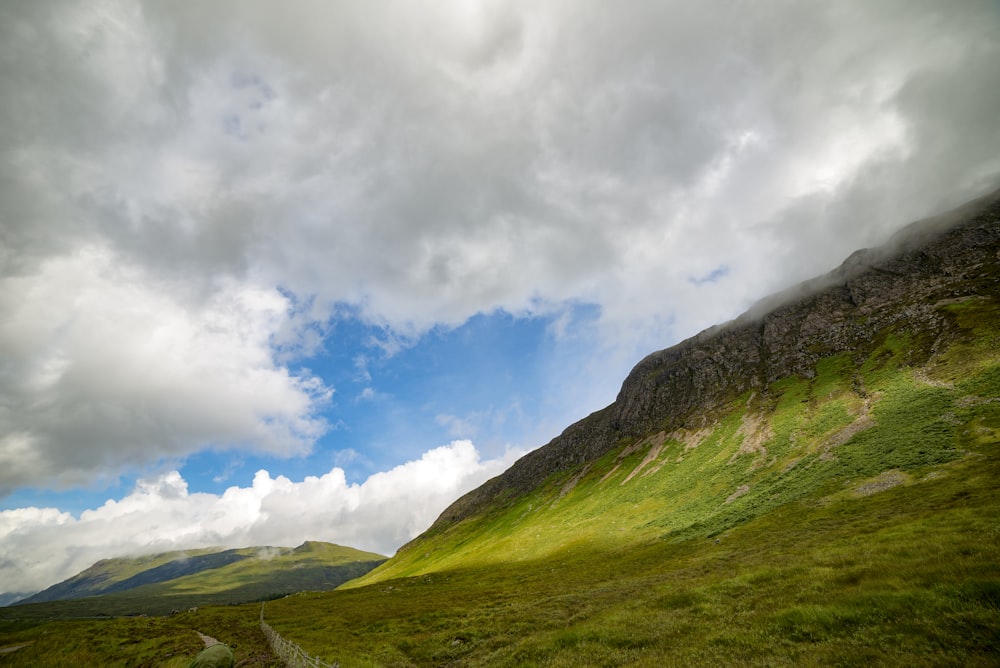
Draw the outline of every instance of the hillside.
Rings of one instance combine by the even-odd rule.
[[[980,297],[992,301],[1000,294],[997,251],[997,218],[1000,214],[1000,191],[945,214],[911,224],[881,248],[857,251],[833,272],[761,301],[737,320],[705,331],[673,347],[648,355],[630,372],[613,404],[569,427],[557,439],[520,459],[505,473],[462,498],[443,513],[434,530],[483,511],[506,494],[531,491],[551,475],[595,461],[624,440],[662,433],[664,440],[686,441],[690,435],[713,427],[739,396],[750,399],[750,415],[766,415],[780,391],[773,385],[782,378],[814,378],[821,361],[845,354],[844,362],[856,370],[891,336],[906,338],[907,365],[922,365],[963,332],[949,306],[964,301],[970,304]],[[853,393],[863,397],[863,386]]]
[[[200,605],[242,603],[307,590],[328,590],[366,573],[386,559],[381,555],[321,542],[306,542],[296,548],[278,547],[254,547],[224,550],[220,548],[173,552],[137,557],[102,560],[80,573],[0,612],[1,617],[81,617],[101,615],[164,614]]]
[[[131,589],[144,584],[152,584],[222,566],[251,557],[251,550],[222,550],[218,548],[206,548],[197,550],[177,551],[134,557],[103,559],[81,572],[34,595],[24,598],[19,604],[47,602],[93,596]]]
[[[343,665],[582,665],[910,663],[944,665],[995,665],[1000,659],[1000,393],[1000,198],[1000,192],[942,216],[911,225],[883,248],[856,253],[835,272],[761,303],[744,316],[642,360],[625,381],[616,400],[449,507],[432,527],[376,570],[336,591],[270,602],[266,612],[271,625],[315,654]]]

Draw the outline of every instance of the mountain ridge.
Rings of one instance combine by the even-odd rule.
[[[260,546],[228,549],[219,547],[176,551],[139,556],[103,559],[77,574],[40,592],[11,604],[6,615],[83,616],[109,611],[115,614],[164,614],[183,605],[181,600],[191,605],[239,603],[308,590],[328,590],[365,573],[385,561],[385,556],[325,542],[307,541],[296,547]]]
[[[597,459],[622,440],[660,429],[667,432],[697,431],[705,426],[726,402],[746,391],[760,391],[782,376],[813,373],[812,368],[823,357],[849,351],[858,360],[870,352],[875,333],[908,318],[911,329],[921,329],[922,355],[944,344],[949,329],[935,306],[942,301],[981,293],[1000,294],[996,271],[981,284],[976,273],[983,264],[1000,265],[994,248],[1000,235],[1000,194],[998,190],[951,210],[907,225],[880,247],[856,251],[834,270],[762,299],[736,319],[707,329],[671,347],[647,355],[629,372],[614,402],[570,426],[550,442],[524,456],[503,473],[460,498],[443,511],[427,532],[433,534],[482,511],[501,496],[529,492],[552,474]],[[910,305],[902,310],[883,308],[905,294]],[[810,350],[797,350],[797,343],[810,340]],[[816,317],[825,312],[833,317]]]
[[[201,571],[225,566],[249,557],[240,549],[204,548],[206,549],[174,551],[132,558],[116,558],[102,559],[79,573],[19,601],[17,605],[87,597],[124,591],[148,584],[153,584],[197,573]],[[115,577],[123,568],[128,570],[139,569],[136,574],[122,578]],[[144,564],[155,564],[143,569]]]

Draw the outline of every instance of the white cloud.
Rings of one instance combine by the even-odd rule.
[[[7,360],[0,370],[0,493],[25,484],[85,485],[91,479],[117,475],[126,466],[138,467],[163,458],[178,458],[205,447],[250,449],[281,455],[304,454],[326,427],[313,410],[332,393],[318,377],[293,375],[273,362],[270,338],[286,319],[286,301],[277,291],[225,283],[205,299],[184,299],[184,294],[100,248],[86,247],[75,253],[49,259],[33,274],[0,279],[0,356]]]
[[[0,13],[0,354],[10,362],[0,367],[0,491],[22,484],[72,485],[213,445],[287,454],[306,450],[324,427],[316,414],[328,390],[315,377],[292,377],[284,365],[323,349],[337,304],[384,330],[371,345],[390,357],[436,325],[455,325],[478,313],[559,314],[568,302],[598,305],[601,363],[613,368],[578,385],[618,383],[623,363],[736,313],[766,293],[830,268],[857,248],[879,242],[904,223],[972,197],[1000,180],[1000,17],[990,1],[789,3],[768,1],[725,6],[656,0],[619,7],[599,1],[284,3],[102,0],[98,2],[7,3]],[[694,283],[721,265],[730,270],[717,281]]]
[[[258,471],[249,487],[231,487],[220,495],[189,492],[187,483],[176,470],[139,483],[128,496],[81,513],[78,519],[54,509],[26,508],[0,511],[0,580],[7,591],[37,591],[73,575],[101,558],[212,546],[240,547],[253,545],[294,546],[305,540],[322,540],[388,554],[427,528],[452,500],[503,471],[521,452],[509,451],[497,459],[483,461],[471,441],[457,441],[425,452],[420,458],[371,476],[361,484],[347,484],[343,469],[334,468],[324,475],[294,482],[281,475],[273,479],[266,470]]]

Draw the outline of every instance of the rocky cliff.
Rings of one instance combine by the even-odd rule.
[[[759,302],[736,320],[707,330],[679,344],[645,357],[628,375],[614,403],[576,423],[546,445],[522,457],[509,470],[454,502],[438,519],[431,532],[478,513],[502,499],[530,491],[554,473],[578,467],[603,455],[622,441],[659,431],[696,430],[712,422],[715,414],[736,397],[750,391],[764,395],[772,382],[791,375],[811,376],[819,359],[848,352],[860,361],[872,352],[880,335],[888,331],[910,333],[915,344],[909,363],[923,364],[956,334],[951,322],[940,308],[941,304],[978,295],[1000,295],[1000,190],[945,214],[908,225],[882,247],[855,252],[836,270]]]

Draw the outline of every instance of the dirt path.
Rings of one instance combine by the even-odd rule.
[[[197,631],[195,631],[204,643],[206,648],[217,644],[222,644],[218,640],[210,636],[201,633]]]
[[[0,648],[0,654],[10,653],[23,648],[29,646],[35,642],[33,641],[23,643]]]

